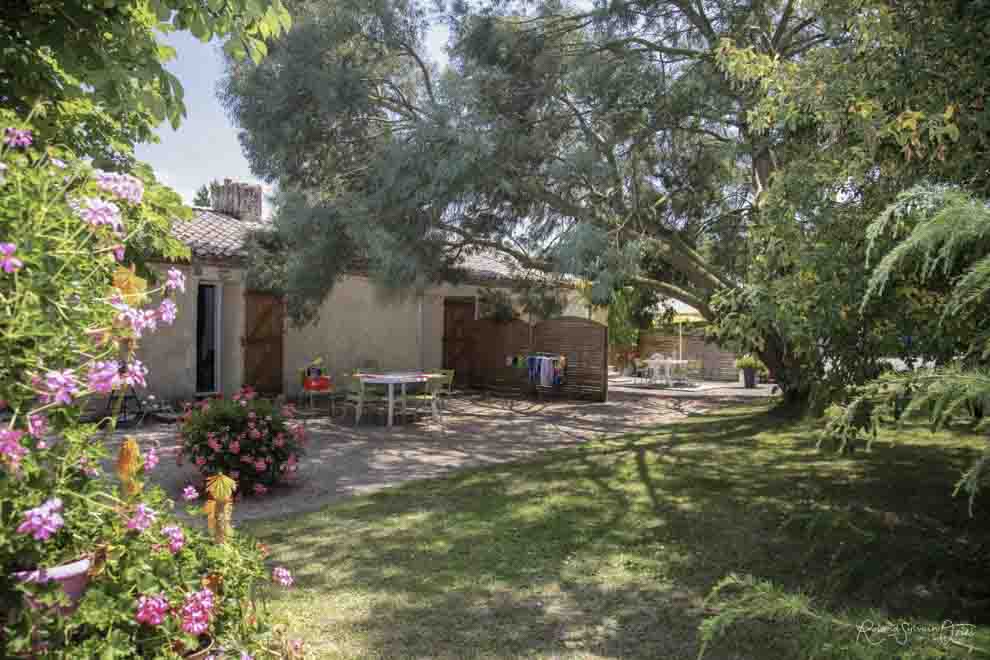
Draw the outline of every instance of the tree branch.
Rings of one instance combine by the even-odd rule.
[[[709,321],[713,319],[714,315],[704,298],[683,288],[670,283],[641,276],[635,276],[631,280],[639,285],[647,287],[688,305],[696,309],[702,317]]]

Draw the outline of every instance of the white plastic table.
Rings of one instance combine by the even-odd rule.
[[[393,427],[395,392],[395,385],[399,385],[401,389],[401,401],[403,413],[405,411],[406,399],[406,384],[425,383],[433,378],[441,377],[443,374],[436,374],[420,372],[389,372],[380,374],[357,374],[364,385],[387,385],[387,403],[388,407],[387,426]],[[434,419],[439,419],[439,411],[435,396],[431,402]]]
[[[686,365],[690,362],[688,360],[664,358],[651,358],[646,361],[651,370],[657,370],[662,367],[664,368],[667,383],[671,383],[671,366],[677,366]]]

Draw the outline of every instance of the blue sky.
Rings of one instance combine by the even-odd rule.
[[[164,40],[177,50],[177,58],[168,64],[169,70],[178,77],[184,88],[187,113],[178,130],[173,130],[167,123],[158,128],[159,143],[139,145],[136,151],[139,159],[152,165],[159,179],[180,193],[187,203],[191,202],[197,188],[213,179],[231,178],[238,181],[260,183],[252,174],[238,142],[236,127],[230,122],[216,96],[216,86],[224,70],[222,53],[217,43],[204,44],[187,32],[169,34]],[[444,47],[447,36],[446,26],[438,26],[430,31],[427,41],[427,50],[431,59],[440,63],[446,62]],[[267,185],[266,192],[272,192]]]

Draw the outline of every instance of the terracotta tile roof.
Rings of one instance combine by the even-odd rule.
[[[194,218],[187,222],[176,222],[173,227],[173,234],[188,246],[195,257],[217,259],[236,259],[245,257],[243,247],[244,241],[249,231],[263,227],[264,223],[245,222],[228,215],[204,208],[194,207]]]
[[[194,257],[202,259],[239,260],[245,258],[244,242],[248,233],[253,230],[264,228],[268,222],[247,222],[207,208],[195,207],[193,219],[187,222],[176,222],[173,227],[173,234],[189,247]],[[493,252],[483,252],[463,255],[458,267],[468,278],[483,281],[506,281],[537,278],[545,278],[546,274],[531,272],[522,268],[508,256]],[[362,272],[368,268],[362,269],[355,264],[355,272]]]

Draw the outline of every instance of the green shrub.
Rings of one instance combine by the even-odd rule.
[[[751,354],[745,354],[735,360],[735,367],[740,370],[747,369],[753,369],[757,371],[765,371],[765,367],[762,362],[755,356]]]
[[[203,475],[227,474],[237,482],[239,493],[264,494],[285,477],[294,473],[305,442],[305,433],[302,423],[290,423],[293,413],[290,405],[279,409],[270,400],[258,399],[251,388],[246,388],[229,400],[217,399],[206,400],[187,411],[182,421],[183,456],[195,464]]]
[[[265,576],[261,550],[249,539],[231,534],[222,542],[181,524],[171,512],[175,504],[159,489],[142,483],[158,461],[153,447],[143,453],[134,440],[125,442],[117,463],[120,482],[103,473],[101,462],[108,456],[100,435],[116,426],[112,416],[98,425],[80,423],[80,414],[89,396],[121,393],[126,385],[142,388],[147,371],[134,355],[141,336],[173,321],[177,310],[170,292],[185,285],[178,270],[150,289],[142,259],[184,257],[184,249],[169,233],[171,219],[187,215],[177,194],[157,184],[147,167],[139,167],[131,174],[101,172],[62,149],[34,145],[30,126],[0,110],[0,336],[0,403],[11,415],[0,432],[0,590],[0,657],[175,657],[209,643],[231,650],[264,651],[281,647],[252,595]],[[79,560],[89,562],[71,590],[55,569]]]

